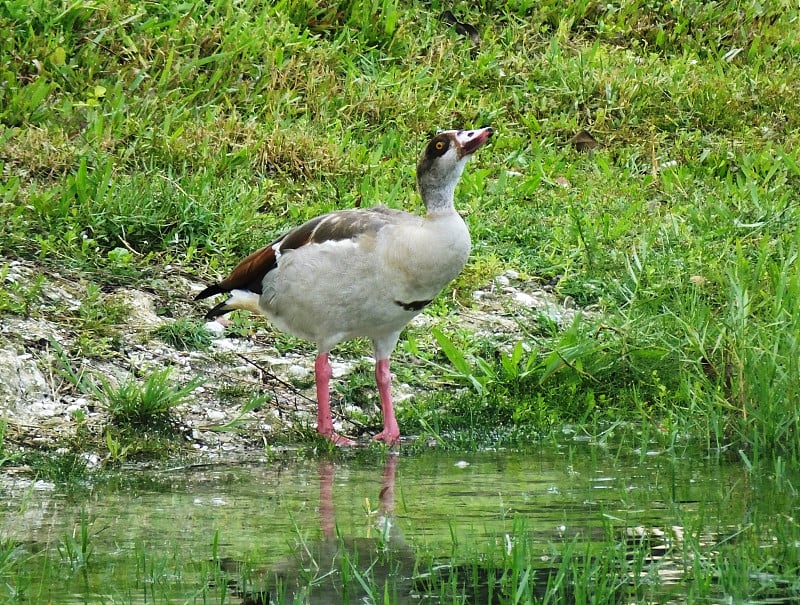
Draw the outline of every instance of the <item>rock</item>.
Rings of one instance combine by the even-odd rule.
[[[129,321],[134,327],[149,330],[159,326],[165,321],[155,313],[154,297],[147,293],[139,290],[125,289],[119,289],[108,296],[109,300],[118,304],[124,305],[129,311]]]
[[[27,353],[20,354],[15,349],[8,347],[0,350],[0,405],[9,413],[16,415],[20,413],[23,406],[27,408],[32,401],[40,401],[42,406],[49,405],[44,403],[52,394],[50,387],[32,355]]]
[[[86,452],[81,455],[86,462],[87,468],[92,469],[99,468],[101,459],[99,455],[95,453],[90,452]]]
[[[210,422],[220,422],[226,419],[227,416],[226,413],[220,410],[212,409],[206,411],[206,416]]]
[[[212,334],[215,338],[223,338],[225,334],[226,328],[223,324],[218,321],[214,320],[215,321],[207,321],[205,324],[205,329]]]
[[[85,397],[81,397],[76,399],[71,403],[67,405],[64,409],[66,413],[71,415],[79,411],[86,411],[88,406],[88,401]]]
[[[340,378],[349,374],[356,366],[358,362],[352,361],[332,360],[330,364],[333,378]]]
[[[534,297],[527,293],[519,291],[515,291],[513,294],[513,300],[519,304],[527,308],[537,308],[543,306],[543,301]]]
[[[313,373],[313,371],[310,367],[306,367],[299,364],[292,364],[286,368],[286,373],[289,378],[296,380],[305,380],[309,378]]]

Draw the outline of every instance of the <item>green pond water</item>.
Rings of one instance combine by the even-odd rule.
[[[44,485],[8,480],[2,483],[0,601],[27,603],[250,603],[384,603],[529,602],[533,593],[541,596],[569,558],[572,571],[560,600],[581,602],[728,603],[789,603],[800,597],[797,569],[799,543],[797,473],[775,462],[760,472],[720,457],[686,453],[628,450],[569,439],[527,452],[438,453],[393,456],[369,451],[351,460],[242,460],[150,470],[127,470],[110,479],[67,494]],[[535,581],[542,583],[535,591],[516,594],[507,586]],[[520,577],[502,574],[514,568]]]

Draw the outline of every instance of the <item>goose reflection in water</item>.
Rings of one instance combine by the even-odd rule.
[[[315,605],[365,603],[365,598],[374,602],[384,602],[385,595],[394,604],[419,603],[419,595],[415,587],[416,555],[406,543],[397,526],[394,516],[395,485],[398,455],[389,455],[383,465],[377,515],[374,525],[375,535],[370,537],[356,537],[337,535],[335,510],[333,501],[335,466],[331,461],[320,461],[318,469],[319,481],[319,514],[322,536],[319,540],[301,543],[295,554],[277,562],[267,569],[255,570],[249,574],[248,586],[233,587],[245,605],[272,605],[301,602]],[[241,564],[229,561],[224,566],[230,571],[243,572]]]

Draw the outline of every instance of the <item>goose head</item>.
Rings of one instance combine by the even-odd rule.
[[[486,143],[494,132],[490,126],[475,130],[453,130],[441,131],[432,138],[421,155],[417,165],[417,187],[429,213],[452,212],[454,191],[470,156]]]

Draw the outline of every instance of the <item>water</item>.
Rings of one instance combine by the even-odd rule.
[[[0,555],[0,600],[33,603],[258,603],[257,594],[279,581],[286,596],[312,603],[370,602],[361,583],[385,587],[391,578],[390,603],[442,602],[442,596],[427,601],[421,577],[435,567],[438,581],[456,586],[456,578],[481,576],[474,586],[491,581],[495,570],[516,556],[539,571],[538,595],[566,555],[573,555],[576,569],[612,559],[614,573],[630,580],[613,601],[690,602],[702,592],[701,602],[729,602],[734,597],[753,602],[784,602],[800,593],[796,572],[800,534],[797,530],[796,476],[763,474],[757,479],[741,465],[707,457],[610,449],[587,443],[571,442],[524,453],[490,452],[457,455],[437,453],[398,457],[369,452],[352,461],[300,460],[279,463],[257,460],[175,467],[158,471],[126,470],[110,481],[70,495],[6,483],[0,516],[5,549]],[[487,596],[462,588],[451,588],[445,602],[454,602],[454,592],[477,604]]]

